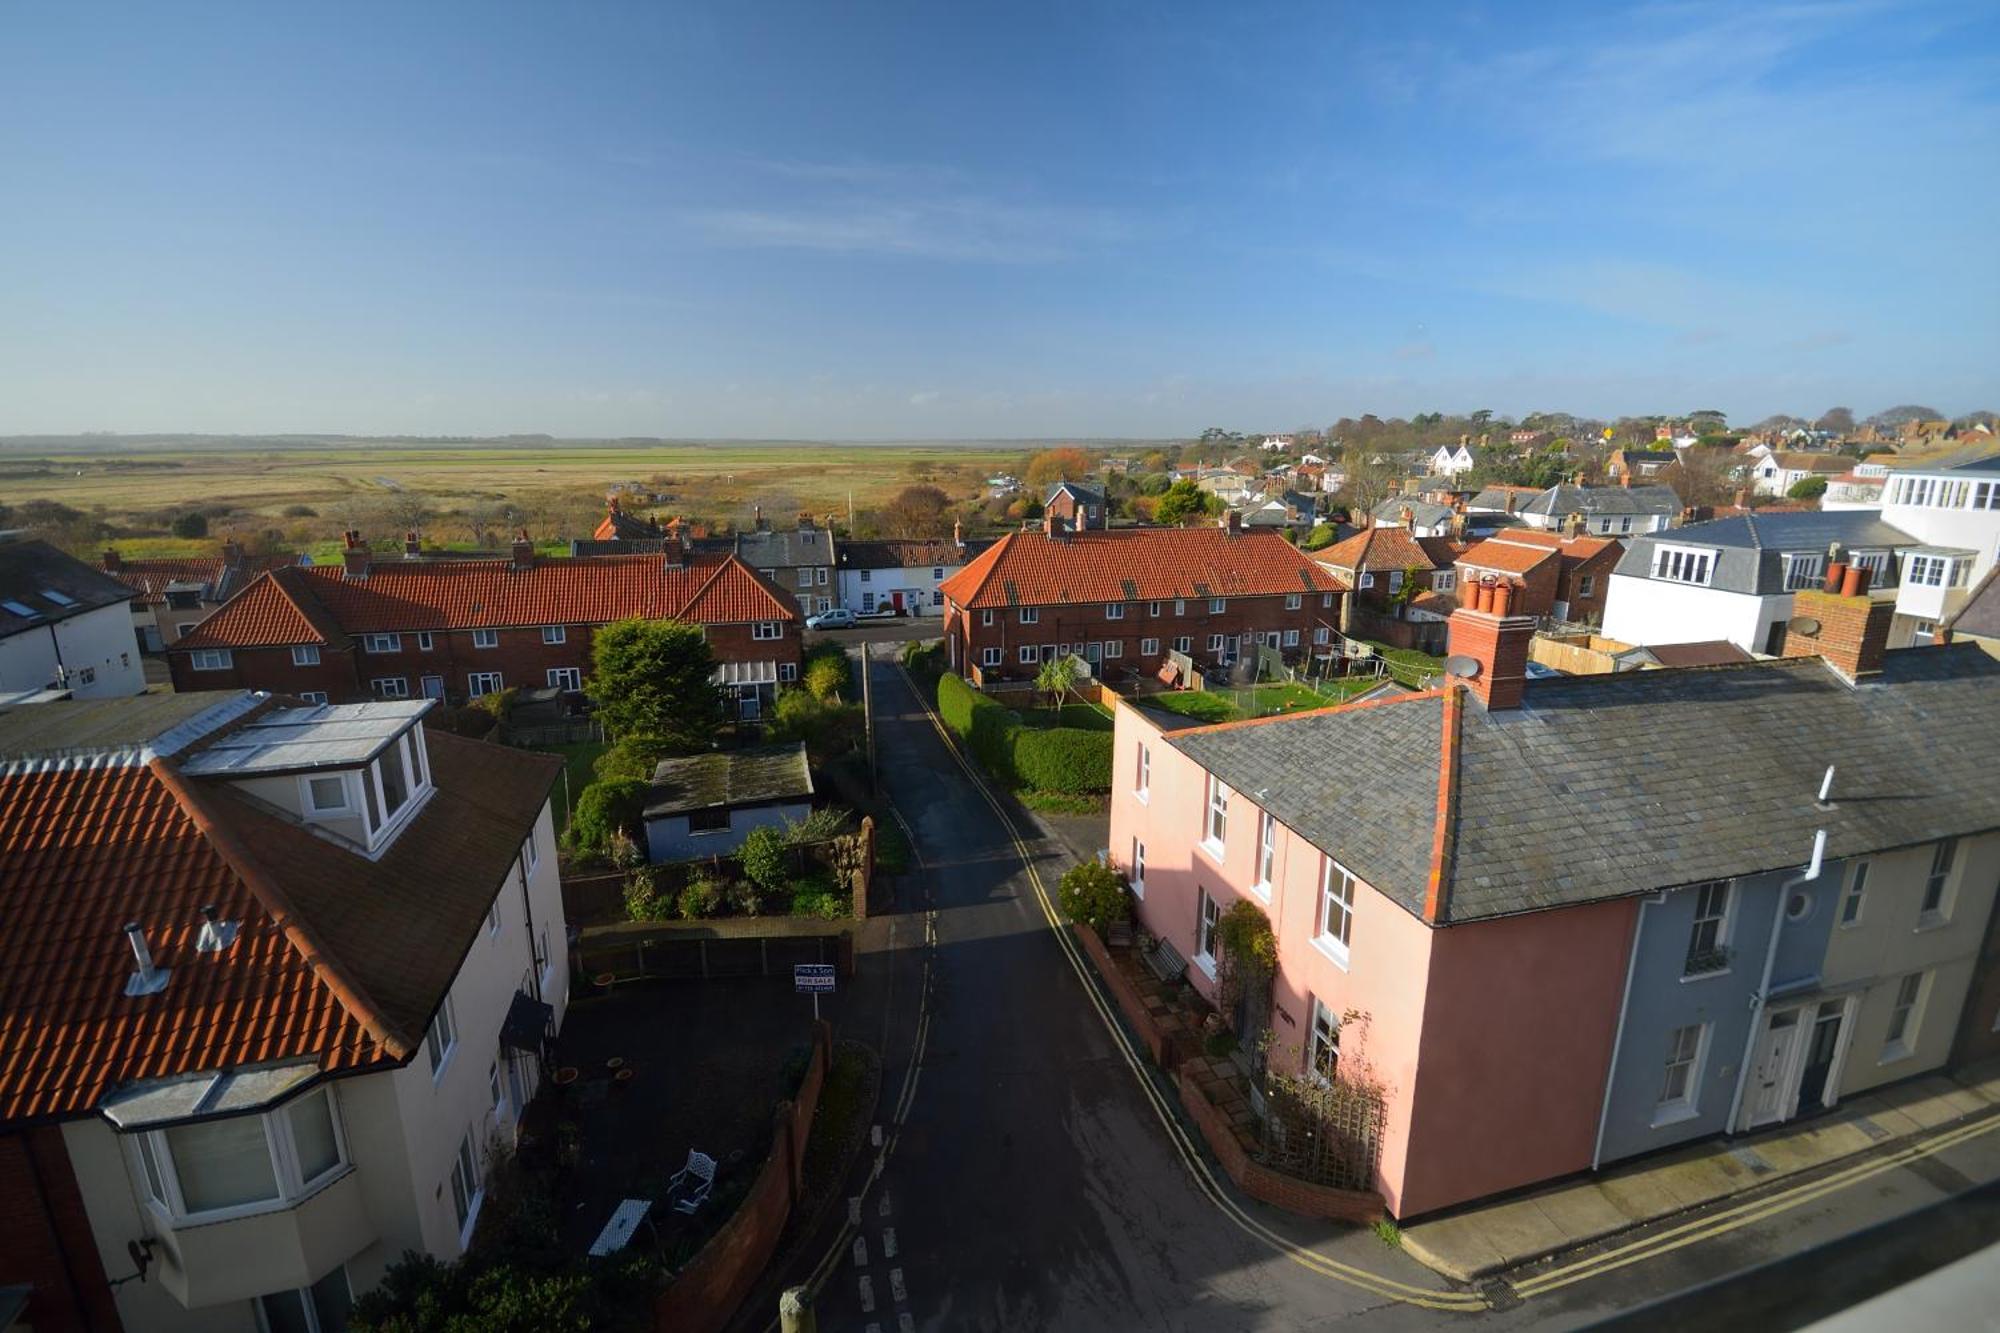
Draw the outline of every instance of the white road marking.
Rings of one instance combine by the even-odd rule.
[[[856,1235],[853,1246],[853,1265],[858,1269],[866,1268],[868,1264],[868,1250],[865,1236]]]
[[[902,1270],[901,1267],[890,1269],[889,1278],[891,1294],[894,1301],[900,1304],[907,1301],[907,1293]]]
[[[885,1228],[882,1233],[882,1253],[885,1260],[897,1257],[898,1248],[896,1234],[894,1228]]]
[[[883,1134],[881,1124],[876,1124],[871,1127],[871,1144],[876,1147],[880,1147],[883,1140]]]
[[[853,1195],[848,1201],[848,1218],[850,1225],[860,1225],[862,1212],[862,1197]]]
[[[874,1312],[875,1302],[872,1280],[869,1276],[863,1275],[858,1280],[858,1294],[862,1312],[866,1314]]]

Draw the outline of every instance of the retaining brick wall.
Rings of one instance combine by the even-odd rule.
[[[1088,925],[1073,923],[1070,928],[1089,956],[1121,1011],[1136,1031],[1154,1063],[1165,1072],[1173,1074],[1186,1055],[1171,1036],[1155,1023],[1142,998],[1119,969],[1096,932]]]
[[[779,1106],[772,1148],[747,1195],[732,1216],[654,1303],[653,1326],[659,1333],[718,1333],[731,1319],[768,1267],[803,1189],[803,1159],[810,1128],[831,1056],[831,1025],[821,1021],[815,1025],[813,1053],[795,1101]]]
[[[1371,1224],[1385,1215],[1383,1200],[1374,1193],[1342,1190],[1298,1180],[1250,1159],[1222,1114],[1203,1095],[1191,1079],[1184,1075],[1176,1076],[1183,1105],[1231,1180],[1250,1197],[1305,1217]]]
[[[34,1329],[60,1333],[119,1329],[121,1325],[59,1125],[41,1125],[0,1135],[0,1285],[26,1284],[34,1288],[25,1314]]]

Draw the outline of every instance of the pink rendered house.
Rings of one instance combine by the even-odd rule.
[[[1458,922],[1449,899],[1458,734],[1466,714],[1518,700],[1532,619],[1467,609],[1453,616],[1453,651],[1486,653],[1486,667],[1472,683],[1303,715],[1176,729],[1168,716],[1123,703],[1117,708],[1110,847],[1139,897],[1139,924],[1173,943],[1190,960],[1188,980],[1207,997],[1216,998],[1213,922],[1235,899],[1249,898],[1269,915],[1280,946],[1269,1015],[1271,1067],[1288,1073],[1366,1060],[1388,1090],[1388,1114],[1377,1187],[1394,1215],[1413,1215],[1591,1166],[1636,907],[1630,899]],[[1343,791],[1302,788],[1309,753],[1331,748],[1351,777]],[[1269,772],[1269,785],[1234,789],[1214,771]],[[1343,827],[1375,830],[1350,848],[1328,834]],[[1378,889],[1370,876],[1397,875],[1394,886]]]

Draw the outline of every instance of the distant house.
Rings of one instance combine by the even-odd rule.
[[[1427,465],[1431,474],[1439,476],[1456,476],[1474,469],[1483,459],[1482,450],[1470,442],[1469,437],[1461,437],[1458,443],[1438,446],[1428,458]]]
[[[42,541],[0,537],[0,696],[33,694],[54,687],[82,699],[139,694],[146,688],[131,608],[133,588]]]
[[[246,556],[241,544],[226,540],[217,556],[126,560],[115,548],[107,548],[97,568],[134,590],[131,606],[134,628],[144,652],[158,653],[173,644],[203,617],[228,600],[265,569],[310,562],[295,554],[260,558]]]
[[[1837,454],[1791,451],[1774,451],[1759,459],[1752,471],[1753,486],[1760,495],[1785,496],[1795,484],[1810,477],[1818,476],[1830,480],[1847,471],[1851,462],[1847,456]]]
[[[843,540],[838,548],[841,604],[861,615],[874,614],[886,607],[901,615],[942,616],[945,605],[940,586],[992,543],[988,540],[967,541],[956,524],[953,538],[926,540]]]
[[[1504,531],[1464,551],[1457,559],[1458,582],[1465,585],[1489,574],[1516,585],[1515,613],[1592,624],[1602,620],[1610,576],[1624,550],[1616,539],[1566,535],[1526,529]]]
[[[1377,504],[1371,513],[1376,526],[1408,528],[1414,536],[1446,536],[1451,534],[1455,512],[1451,507],[1409,496],[1392,496]]]
[[[778,827],[804,819],[810,811],[814,788],[803,742],[663,759],[656,766],[643,811],[649,858],[656,864],[698,859],[737,852],[755,827]]]
[[[1865,512],[1786,511],[1725,518],[1632,539],[1612,574],[1602,630],[1607,638],[1641,646],[1725,639],[1753,653],[1781,653],[1795,594],[1820,587],[1827,571],[1829,548],[1837,548],[1840,560],[1869,569],[1873,600],[1889,600],[1895,587],[1899,555],[1918,545],[1912,536]]]
[[[607,500],[607,513],[592,534],[595,540],[623,542],[639,540],[659,540],[667,535],[664,528],[656,521],[631,514],[623,510],[620,499],[614,494]]]
[[[1071,531],[1103,529],[1107,525],[1108,506],[1102,491],[1076,482],[1064,481],[1054,486],[1044,502],[1044,514],[1053,516]]]
[[[1645,451],[1620,449],[1613,452],[1606,460],[1606,474],[1612,480],[1626,485],[1660,481],[1681,464],[1680,454],[1669,451]]]
[[[1417,536],[1405,527],[1378,524],[1311,555],[1333,577],[1352,590],[1343,608],[1342,632],[1354,631],[1354,612],[1365,609],[1393,619],[1443,620],[1456,604],[1449,601],[1458,581],[1454,566],[1458,551],[1446,538]],[[1420,585],[1418,592],[1406,592],[1406,585],[1413,579]],[[1445,601],[1424,601],[1429,594],[1444,595]]]
[[[726,546],[745,564],[756,570],[793,598],[801,616],[833,609],[839,590],[833,573],[838,565],[833,532],[817,526],[808,518],[801,517],[793,530],[773,530],[757,511],[754,529],[708,546]]]
[[[1897,624],[1891,628],[1891,647],[1934,642],[1939,624],[1957,612],[1970,596],[1968,590],[1994,568],[2000,551],[2000,454],[1983,454],[1988,444],[1899,469],[1886,481],[1880,516],[1884,522],[1914,538],[1917,545],[1906,551],[1897,606]]]
[[[1489,487],[1468,502],[1468,514],[1499,511],[1516,514],[1525,526],[1543,530],[1565,529],[1573,518],[1581,518],[1584,533],[1622,537],[1669,529],[1678,521],[1682,507],[1678,494],[1664,485],[1593,487],[1559,484],[1523,500],[1518,488]]]

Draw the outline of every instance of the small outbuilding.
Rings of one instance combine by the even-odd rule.
[[[803,742],[663,759],[656,767],[643,812],[649,857],[655,863],[683,861],[735,853],[754,828],[801,820],[809,814],[814,790]]]

